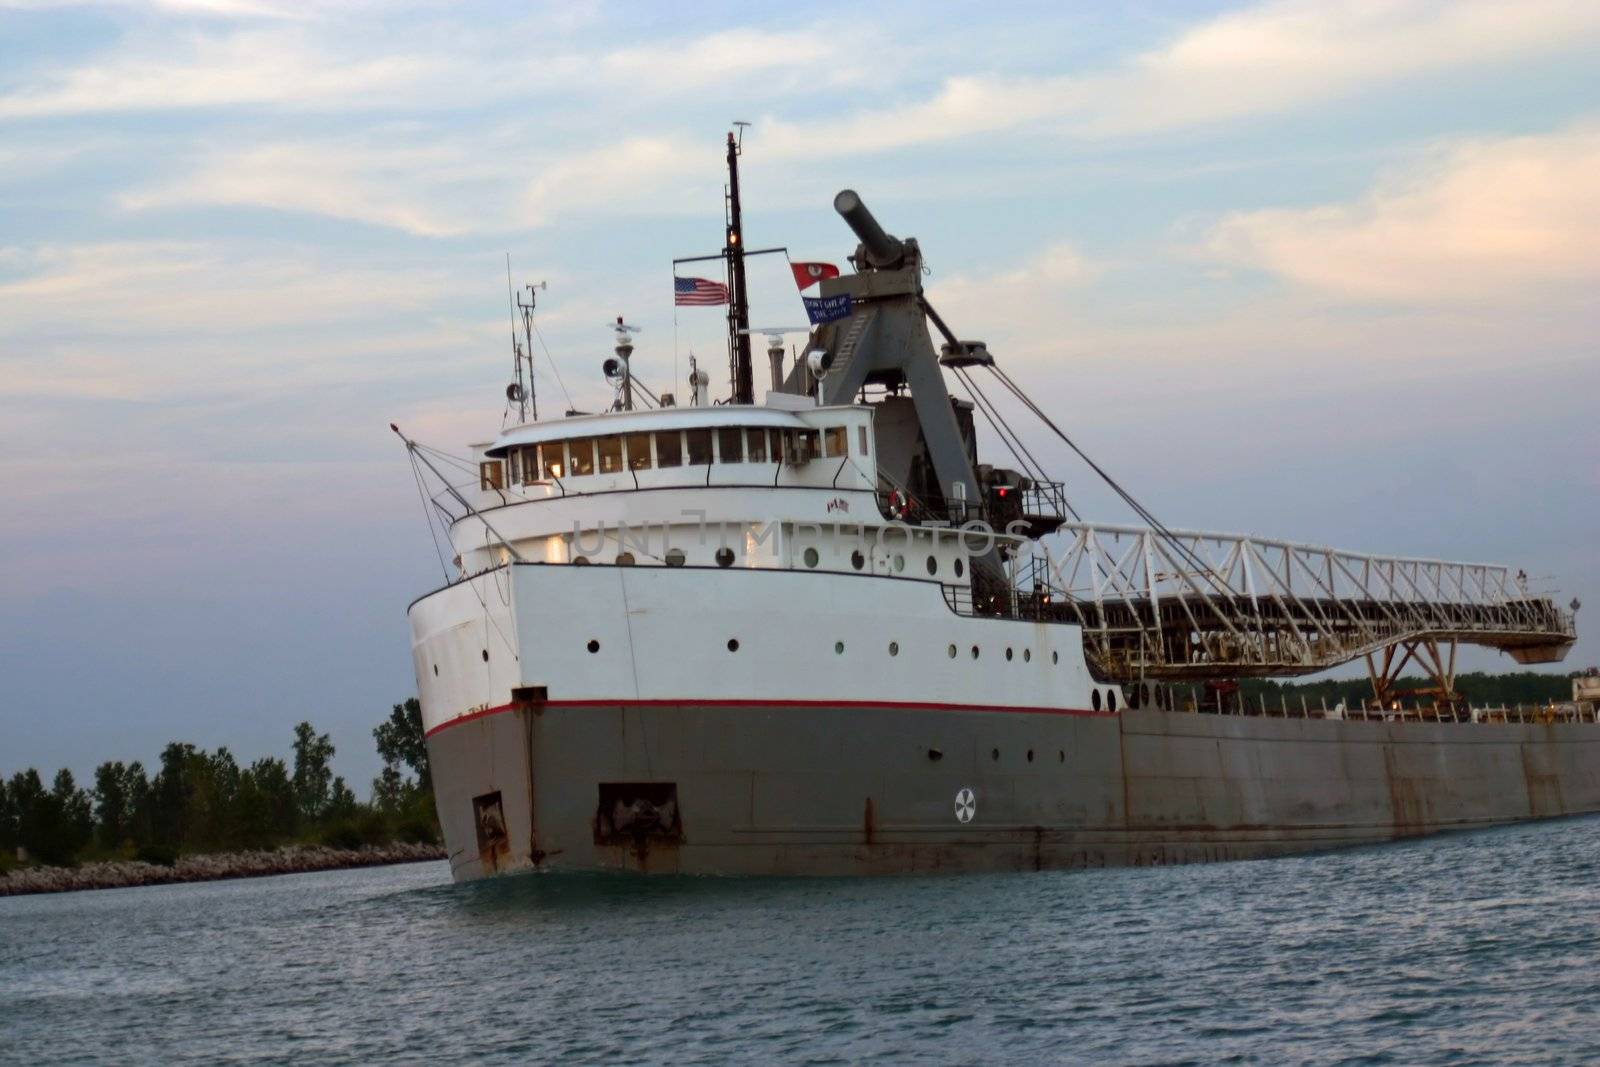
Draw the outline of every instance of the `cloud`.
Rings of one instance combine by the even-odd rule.
[[[123,195],[118,202],[130,211],[200,204],[245,206],[312,213],[388,227],[421,236],[443,236],[461,233],[487,220],[472,200],[447,195],[453,186],[491,175],[493,171],[470,163],[468,156],[446,144],[412,147],[302,141],[266,144],[214,156],[182,178]]]
[[[1039,333],[1038,326],[1047,321],[1056,326],[1058,319],[1065,319],[1064,306],[1075,293],[1083,290],[1105,270],[1107,265],[1093,262],[1069,243],[1059,242],[1049,246],[1017,268],[985,275],[966,274],[931,280],[928,287],[930,301],[960,337],[981,336],[1006,347],[1030,335],[1048,347],[1058,342],[1059,336],[1052,328]]]
[[[1076,136],[1127,136],[1287,111],[1450,69],[1594,48],[1600,29],[1600,6],[1581,0],[1539,0],[1513,5],[1487,0],[1454,3],[1293,0],[1220,16],[1181,33],[1174,41],[1106,71],[1031,78],[970,74],[952,76],[930,98],[809,125],[766,120],[767,141],[796,151],[865,153],[1048,123]]]
[[[739,28],[690,38],[620,48],[589,58],[584,62],[600,72],[602,82],[647,88],[651,92],[680,93],[709,84],[721,86],[756,75],[781,78],[784,85],[804,85],[814,90],[821,84],[837,84],[853,76],[837,67],[840,49],[836,39],[814,32],[771,32],[748,28]]]
[[[615,210],[630,203],[639,203],[649,191],[648,207],[655,212],[676,205],[715,203],[722,173],[707,163],[715,158],[708,147],[673,138],[640,137],[590,151],[577,152],[543,166],[526,191],[523,222],[539,226],[568,211],[606,207]]]
[[[1471,141],[1441,148],[1422,162],[1387,175],[1361,200],[1306,208],[1242,212],[1225,217],[1207,236],[1205,251],[1224,263],[1268,271],[1304,287],[1347,297],[1392,301],[1525,299],[1529,292],[1571,285],[1591,290],[1600,279],[1600,126],[1586,125],[1547,135]]]
[[[192,33],[177,35],[175,48],[171,33],[125,47],[103,59],[43,79],[44,84],[28,86],[0,97],[0,119],[36,118],[78,114],[208,108],[259,104],[360,107],[386,104],[388,92],[413,84],[435,69],[430,62],[400,54],[359,59],[316,44],[305,32],[273,29],[220,34]]]
[[[301,19],[308,17],[323,5],[310,0],[295,0],[291,3],[274,2],[270,0],[84,0],[76,5],[60,0],[0,0],[0,9],[31,10],[55,10],[66,6],[143,9],[152,8],[176,14],[239,18]]]
[[[101,243],[0,248],[0,262],[14,278],[0,284],[0,339],[34,333],[89,335],[91,324],[119,336],[268,329],[379,315],[377,302],[423,301],[445,288],[435,273],[328,260],[311,251],[249,252],[207,243],[158,241]]]

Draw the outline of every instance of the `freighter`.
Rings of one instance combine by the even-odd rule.
[[[453,579],[410,605],[413,653],[440,821],[457,880],[528,868],[740,875],[833,875],[1163,864],[1259,857],[1600,810],[1600,728],[1592,701],[1525,711],[1471,708],[1453,687],[1457,644],[1497,647],[1523,663],[1560,661],[1574,642],[1574,616],[1507,567],[1361,555],[1312,546],[1167,528],[1106,475],[1144,524],[1113,527],[1082,521],[983,387],[1024,406],[1066,445],[1077,448],[977,341],[959,339],[929,304],[917,241],[888,235],[851,190],[833,204],[859,240],[847,271],[797,264],[814,325],[791,359],[777,330],[769,348],[770,390],[755,398],[735,139],[729,135],[725,283],[680,279],[680,302],[728,305],[731,395],[713,404],[706,372],[693,368],[684,404],[651,392],[631,369],[630,327],[618,319],[610,411],[527,419],[533,346],[516,346],[515,421],[473,451],[463,485],[444,454],[406,439],[419,475],[446,483],[433,497],[455,557]],[[1237,693],[1238,678],[1306,674],[1365,657],[1375,695],[1360,708],[1251,703]],[[1015,465],[986,463],[977,452],[976,420],[991,423]],[[1407,664],[1422,664],[1435,681],[1422,703],[1393,683]]]

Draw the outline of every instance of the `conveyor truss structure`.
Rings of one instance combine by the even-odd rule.
[[[1008,614],[1075,622],[1082,627],[1085,651],[1095,672],[1110,680],[1192,681],[1311,674],[1364,657],[1379,701],[1387,701],[1402,670],[1414,661],[1433,677],[1436,697],[1453,702],[1456,649],[1461,642],[1502,650],[1523,665],[1561,661],[1575,640],[1575,617],[1548,596],[1530,593],[1526,574],[1501,565],[1371,555],[1245,535],[1077,522],[1059,527],[1059,552],[1016,560]]]

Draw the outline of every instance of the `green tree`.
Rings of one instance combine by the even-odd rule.
[[[189,743],[171,742],[163,749],[160,759],[161,766],[151,785],[148,807],[151,843],[176,851],[183,846],[190,821],[189,805],[192,788],[191,780],[196,754],[195,746]]]
[[[25,849],[36,858],[42,857],[39,849],[44,830],[48,829],[53,820],[47,809],[50,801],[36,769],[29,768],[13,775],[8,788],[16,845]],[[46,844],[45,851],[54,851]]]
[[[317,823],[326,816],[334,799],[332,795],[333,779],[331,764],[335,749],[328,734],[317,735],[310,723],[303,721],[295,727],[293,778],[294,792],[299,813],[307,823]]]
[[[241,773],[237,801],[238,842],[244,848],[265,848],[295,836],[299,823],[295,792],[287,767],[281,759],[265,758],[256,761]]]
[[[397,771],[400,764],[407,766],[415,774],[418,788],[425,792],[431,792],[431,775],[419,701],[414,697],[393,706],[390,717],[373,730],[379,755],[384,761],[386,770],[392,767]]]
[[[219,747],[214,754],[199,750],[189,756],[188,780],[189,784],[188,817],[183,842],[189,849],[200,850],[225,848],[234,845],[237,834],[237,803],[240,780],[240,771],[234,758],[225,747]]]
[[[16,814],[10,790],[4,779],[0,777],[0,849],[8,853],[14,850],[19,842],[17,835]]]
[[[63,768],[57,774],[52,785],[51,800],[59,814],[59,849],[69,861],[92,841],[94,828],[93,805],[89,794],[78,787],[70,770]]]
[[[135,839],[136,808],[147,788],[140,789],[135,786],[136,779],[142,782],[144,769],[138,762],[126,766],[120,761],[102,763],[96,770],[93,794],[97,837],[102,848],[112,852]]]
[[[378,777],[374,779],[372,787],[373,807],[390,815],[402,809],[408,797],[410,784],[393,763],[386,763]]]
[[[44,863],[63,864],[71,862],[91,838],[93,830],[92,806],[88,795],[78,788],[70,771],[63,768],[55,777],[50,790],[46,791],[37,770],[31,768],[13,776],[8,790],[9,804],[15,818],[17,842],[34,858]]]
[[[350,818],[357,813],[359,806],[353,791],[349,789],[342,776],[335,777],[330,788],[329,800],[324,819],[331,820]]]
[[[124,785],[129,807],[128,823],[126,829],[127,839],[137,847],[147,844],[152,840],[151,819],[151,805],[152,789],[151,784],[141,761],[132,761],[125,769]]]

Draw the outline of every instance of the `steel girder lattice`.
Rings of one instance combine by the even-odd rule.
[[[1194,679],[1305,674],[1393,648],[1461,642],[1501,649],[1523,663],[1554,662],[1563,658],[1575,639],[1574,617],[1548,596],[1529,593],[1526,575],[1505,566],[1369,555],[1241,535],[1084,523],[1063,525],[1064,553],[1022,563],[1017,572],[1016,614],[1075,621],[1083,627],[1086,654],[1099,672],[1110,678]]]

